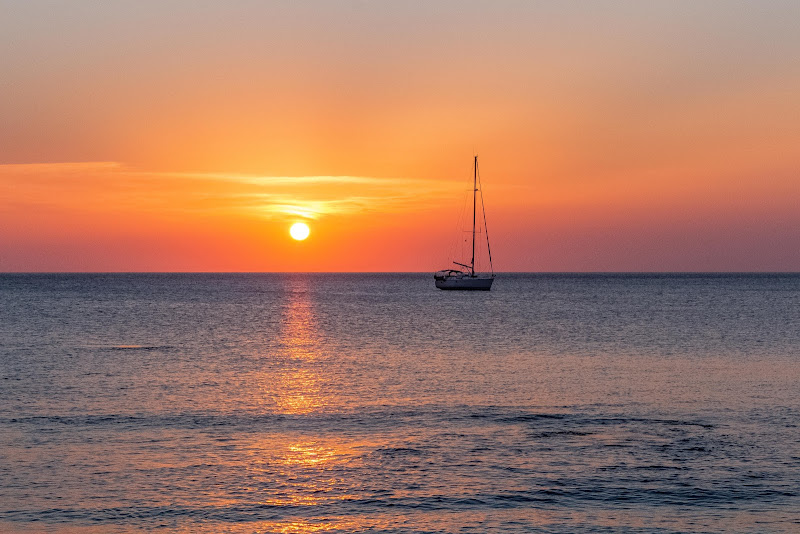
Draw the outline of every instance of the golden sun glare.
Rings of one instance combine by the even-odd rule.
[[[299,222],[292,225],[290,229],[290,234],[293,239],[300,241],[305,240],[309,236],[310,232],[309,226],[301,222]]]

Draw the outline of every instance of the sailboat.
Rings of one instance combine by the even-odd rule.
[[[490,290],[495,277],[492,264],[485,214],[483,207],[483,196],[481,191],[481,201],[484,231],[486,235],[488,255],[491,273],[475,273],[476,210],[478,191],[478,158],[474,155],[473,198],[472,239],[472,256],[469,264],[452,261],[462,269],[446,269],[438,271],[434,274],[435,285],[438,289],[447,290]]]

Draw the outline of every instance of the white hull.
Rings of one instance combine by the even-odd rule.
[[[487,291],[490,290],[495,277],[472,276],[467,275],[459,276],[435,277],[435,285],[438,289],[447,290],[482,290]]]

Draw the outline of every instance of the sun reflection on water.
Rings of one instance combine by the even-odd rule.
[[[369,527],[374,520],[368,517],[341,516],[331,515],[330,511],[348,502],[359,501],[361,482],[357,474],[364,468],[364,452],[374,449],[376,444],[329,435],[298,435],[294,433],[262,436],[248,445],[249,453],[250,479],[254,482],[252,503],[271,511],[272,519],[253,523],[250,532],[293,532],[357,531]]]
[[[320,355],[319,338],[316,328],[316,320],[313,302],[309,294],[308,279],[291,280],[288,288],[290,292],[287,304],[283,311],[281,324],[280,353],[279,357],[284,366],[277,377],[273,377],[268,386],[278,412],[285,414],[306,414],[318,410],[326,404],[322,395],[320,377],[315,365]]]
[[[355,464],[359,464],[365,445],[356,441],[343,439],[328,432],[322,434],[282,429],[276,432],[264,432],[244,447],[247,452],[248,477],[252,480],[251,497],[259,506],[278,507],[281,511],[274,521],[258,522],[253,528],[271,532],[320,532],[338,530],[351,522],[343,518],[315,517],[315,508],[329,503],[357,499],[357,493],[347,473]],[[309,278],[294,278],[286,281],[286,302],[281,313],[279,338],[276,351],[264,356],[269,368],[258,378],[261,391],[271,410],[282,415],[313,417],[332,402],[321,371],[326,362]],[[363,526],[363,522],[355,522],[352,527]]]

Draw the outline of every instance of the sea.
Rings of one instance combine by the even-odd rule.
[[[266,532],[519,533],[800,532],[800,274],[498,274],[491,292],[436,291],[432,273],[382,274],[0,274],[0,532],[113,533],[153,532],[230,533]]]

